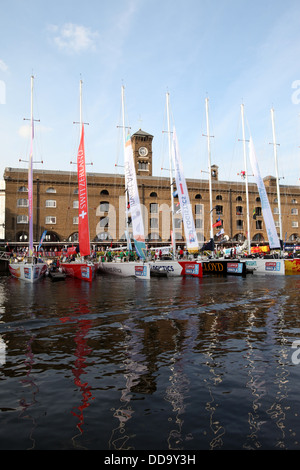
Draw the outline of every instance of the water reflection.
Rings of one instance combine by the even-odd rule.
[[[24,387],[24,395],[20,400],[19,403],[22,411],[19,416],[21,419],[25,419],[31,421],[31,428],[29,434],[29,438],[32,443],[31,447],[26,450],[30,450],[35,448],[35,439],[33,436],[34,431],[37,425],[36,419],[30,410],[37,402],[37,395],[39,391],[39,387],[36,382],[33,373],[34,359],[34,355],[32,351],[32,344],[35,339],[34,335],[29,338],[26,344],[26,352],[25,354],[26,358],[24,362],[26,369],[26,376],[20,381]],[[26,398],[26,394],[25,392],[29,392],[30,396],[29,398]]]
[[[147,373],[145,357],[142,352],[144,339],[144,332],[137,324],[133,319],[129,318],[119,327],[125,334],[122,346],[123,352],[122,366],[125,383],[125,387],[121,390],[120,405],[117,409],[112,409],[113,413],[113,417],[117,419],[118,423],[116,427],[112,430],[111,436],[109,442],[109,449],[122,450],[128,450],[135,448],[129,443],[130,439],[134,437],[133,433],[127,431],[127,422],[132,419],[134,412],[132,400],[135,388],[137,391],[142,376]]]
[[[74,383],[82,395],[81,404],[73,408],[72,412],[70,413],[78,419],[76,426],[79,432],[79,433],[72,438],[73,443],[75,447],[85,448],[77,442],[77,438],[83,434],[84,430],[84,412],[90,405],[90,401],[94,399],[94,398],[91,392],[91,387],[87,380],[83,380],[82,375],[86,379],[87,372],[86,370],[89,365],[86,361],[88,356],[92,353],[92,349],[87,345],[88,338],[88,334],[92,326],[92,320],[84,317],[84,315],[90,313],[90,309],[84,301],[78,299],[78,305],[75,314],[80,316],[78,318],[74,317],[64,317],[60,318],[60,322],[63,323],[73,324],[75,330],[74,341],[76,345],[75,356],[76,358],[72,372],[74,376]]]
[[[191,432],[185,433],[183,428],[186,408],[189,403],[186,403],[190,390],[190,379],[187,371],[188,361],[186,361],[186,351],[192,352],[196,345],[198,333],[198,318],[193,315],[186,321],[174,321],[173,319],[171,323],[173,331],[172,337],[174,345],[174,351],[170,359],[170,375],[169,380],[170,384],[166,390],[165,399],[172,405],[172,409],[174,416],[169,417],[169,422],[173,425],[167,439],[169,449],[176,450],[184,449],[185,442],[194,439]]]
[[[225,429],[218,416],[218,410],[219,404],[217,396],[218,396],[218,388],[222,383],[222,370],[221,365],[217,360],[217,356],[216,352],[219,347],[218,336],[218,315],[215,315],[212,320],[210,328],[207,335],[208,346],[205,352],[206,361],[205,363],[208,369],[208,373],[204,380],[210,396],[210,400],[206,404],[206,409],[209,414],[209,424],[212,435],[212,439],[209,443],[210,450],[219,449],[223,447],[223,437],[225,433]]]
[[[263,367],[263,363],[260,351],[256,349],[253,339],[253,331],[255,327],[256,315],[251,312],[247,319],[248,325],[246,339],[247,348],[246,359],[248,363],[247,367],[248,371],[249,380],[245,385],[250,389],[253,396],[252,407],[248,414],[249,432],[247,439],[243,447],[248,450],[253,449],[258,449],[262,446],[259,440],[258,435],[261,430],[261,428],[266,421],[261,416],[262,412],[261,407],[262,398],[266,395],[265,367]]]
[[[71,280],[61,283],[43,281],[37,285],[27,287],[10,279],[0,282],[0,395],[2,426],[0,433],[0,448],[68,448],[124,450],[137,449],[195,450],[200,449],[298,449],[300,428],[298,419],[299,409],[298,390],[300,367],[291,362],[292,342],[299,340],[300,322],[299,281],[290,277],[286,279],[259,280],[254,276],[243,279],[196,279],[173,280],[163,278],[147,284],[133,279],[119,280],[102,276],[91,285]]]

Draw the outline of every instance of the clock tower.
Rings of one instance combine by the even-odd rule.
[[[136,174],[142,176],[152,176],[152,144],[153,136],[139,129],[136,133],[134,133],[131,137],[133,152],[133,156],[135,164]]]

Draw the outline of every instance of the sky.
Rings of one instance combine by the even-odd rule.
[[[168,162],[166,92],[170,95],[171,125],[175,126],[186,178],[207,179],[208,160],[205,100],[209,98],[209,116],[211,140],[211,163],[219,166],[219,180],[241,181],[240,173],[244,168],[240,104],[244,103],[247,140],[252,136],[262,176],[275,175],[274,151],[270,108],[274,108],[279,175],[281,184],[300,185],[300,0],[157,0],[65,0],[46,2],[39,0],[1,0],[0,23],[0,179],[6,167],[26,167],[28,163],[18,161],[28,159],[30,144],[28,121],[23,120],[30,117],[30,76],[34,76],[34,118],[40,121],[35,123],[34,160],[36,169],[74,171],[79,141],[79,111],[79,81],[83,81],[83,121],[89,124],[85,126],[85,152],[88,172],[122,173],[123,156],[121,129],[121,87],[125,87],[126,124],[134,134],[140,128],[153,135],[153,175],[168,177]],[[248,167],[250,183],[252,173]]]

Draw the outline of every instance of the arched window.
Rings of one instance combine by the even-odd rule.
[[[195,199],[202,199],[202,198],[201,194],[196,194]]]
[[[56,189],[52,187],[48,187],[50,188],[47,188],[46,193],[56,193]]]
[[[217,195],[216,198],[216,200],[222,200],[222,195]]]
[[[151,192],[150,195],[150,197],[157,197],[157,193],[155,192]]]
[[[104,189],[100,191],[100,195],[109,195],[109,194],[108,190]]]

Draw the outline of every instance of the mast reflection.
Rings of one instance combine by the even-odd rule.
[[[92,350],[87,343],[88,332],[92,326],[92,321],[84,318],[79,319],[75,318],[65,317],[60,319],[62,323],[70,322],[74,322],[74,326],[76,329],[76,333],[74,339],[76,346],[75,355],[76,359],[72,371],[74,378],[74,383],[81,393],[82,397],[81,404],[74,408],[70,413],[78,419],[76,426],[79,432],[79,433],[72,438],[74,446],[79,447],[75,440],[78,436],[83,435],[84,431],[83,427],[84,425],[84,412],[90,405],[90,401],[94,399],[94,398],[91,392],[91,387],[88,382],[83,380],[82,376],[86,374],[86,369],[88,365],[86,362],[87,357],[91,354]],[[88,313],[89,311],[86,306],[80,305],[80,313]]]

